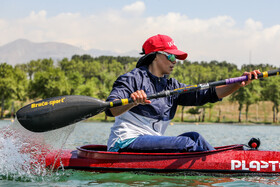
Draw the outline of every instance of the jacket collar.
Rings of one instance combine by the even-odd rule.
[[[148,70],[148,66],[141,66],[140,69],[144,70],[148,73],[147,74],[153,82],[159,84],[157,83],[162,84],[164,85],[167,84],[167,77],[169,76],[165,75],[164,77],[158,77],[154,75]]]

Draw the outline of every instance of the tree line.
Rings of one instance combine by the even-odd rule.
[[[44,59],[32,60],[28,63],[15,65],[14,67],[5,63],[0,63],[0,86],[1,118],[14,115],[14,112],[24,105],[33,101],[61,95],[84,95],[94,97],[105,100],[109,94],[113,84],[117,77],[135,68],[138,58],[134,57],[120,56],[116,57],[110,56],[91,57],[90,55],[73,55],[71,59],[65,58],[56,62],[51,59]],[[221,62],[216,61],[206,62],[191,62],[186,60],[178,62],[170,76],[175,78],[179,81],[190,85],[241,76],[244,71],[250,71],[257,68],[261,71],[265,71],[277,68],[269,64],[249,65],[243,65],[240,69],[235,65],[225,61]],[[239,106],[239,122],[241,122],[241,112],[244,107],[247,115],[249,110],[249,106],[260,101],[269,101],[273,104],[272,108],[273,112],[273,122],[277,122],[279,109],[280,97],[280,90],[279,77],[263,79],[262,81],[253,81],[253,83],[240,89],[229,97],[230,102],[237,102]],[[206,105],[189,109],[187,112],[195,114],[202,109],[204,117],[206,108],[212,108],[215,104],[206,104]],[[5,117],[3,111],[9,111]],[[184,108],[182,108],[182,122],[183,118]]]

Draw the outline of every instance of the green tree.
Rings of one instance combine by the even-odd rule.
[[[261,88],[259,84],[259,81],[253,81],[252,83],[246,86],[248,91],[246,101],[245,100],[246,107],[245,112],[246,110],[246,121],[248,121],[249,106],[253,104],[255,104],[261,100],[260,97]]]
[[[16,91],[16,83],[14,78],[13,80],[13,68],[12,66],[7,64],[8,63],[3,63],[1,64],[0,65],[0,85],[1,109],[1,115],[0,117],[3,118],[4,114],[5,106],[5,102],[6,102],[11,99],[13,95]]]
[[[65,75],[63,71],[60,70],[60,68],[48,68],[47,70],[40,72],[35,73],[34,78],[35,79],[30,82],[30,95],[32,99],[41,98],[43,99],[56,96],[64,95],[68,95],[70,92],[69,85]]]
[[[6,63],[2,63],[1,65],[0,63],[0,89],[1,109],[1,113],[0,117],[3,118],[4,114],[4,110],[8,108],[10,106],[6,105],[6,104],[12,100],[16,100],[14,99],[20,100],[24,100],[26,99],[26,95],[27,81],[26,75],[23,71],[18,68],[14,68]]]
[[[273,77],[275,78],[270,78],[266,80],[265,79],[266,84],[266,88],[265,88],[262,90],[263,100],[270,101],[273,103],[272,109],[273,111],[273,122],[276,123],[278,122],[278,116],[280,101],[280,78],[278,77]]]
[[[27,73],[30,81],[31,79],[32,81],[34,73],[40,70],[41,68],[40,69],[41,65],[40,60],[32,60],[28,63],[26,64],[22,64],[15,66],[21,69]]]
[[[67,76],[73,72],[79,72],[82,76],[83,74],[83,70],[82,72],[84,65],[84,63],[80,60],[79,59],[73,60],[73,58],[72,56],[72,60],[69,61],[67,58],[65,58],[58,62],[58,67],[60,67],[62,71],[64,71],[66,76]]]
[[[41,71],[45,71],[49,68],[53,68],[54,67],[54,63],[52,59],[51,58],[49,59],[44,59],[32,60],[28,63],[26,64],[19,64],[15,66],[15,67],[20,69],[27,73],[29,78],[29,80],[33,80],[33,77],[36,72]]]
[[[200,114],[201,112],[201,107],[200,106],[196,106],[198,107],[190,108],[187,112],[193,115],[195,115],[195,118],[198,118],[196,116]],[[197,119],[196,120],[197,122]]]
[[[78,72],[72,72],[67,75],[67,80],[69,84],[69,90],[70,90],[69,94],[71,95],[75,94],[75,95],[80,93],[79,89],[80,85],[83,85],[85,80],[82,74]]]
[[[100,74],[108,68],[103,64],[102,65],[99,61],[93,60],[95,61],[89,62],[87,61],[82,64],[84,64],[83,66],[82,73],[86,81],[87,80],[88,80],[92,78],[92,77],[96,77],[100,79]]]
[[[205,120],[205,109],[207,109],[208,107],[209,111],[209,121],[211,121],[212,114],[211,116],[212,112],[212,109],[215,105],[215,103],[206,103],[205,105],[201,106],[203,109],[202,121],[204,122]]]
[[[255,104],[259,99],[260,88],[257,81],[253,81],[252,83],[244,87],[242,87],[232,94],[231,93],[230,100],[232,102],[237,101],[239,105],[238,111],[239,109],[239,115],[238,122],[242,122],[241,117],[243,107],[245,104],[246,108],[245,110],[246,112],[246,121],[248,121],[248,117],[249,107],[251,104]]]
[[[241,119],[242,110],[244,105],[246,101],[246,98],[248,91],[246,88],[247,87],[241,87],[241,88],[232,94],[231,93],[230,100],[232,102],[237,101],[239,105],[238,109],[239,111],[239,115],[238,120],[239,124],[242,120]]]
[[[75,94],[80,95],[84,95],[93,97],[98,98],[99,96],[98,97],[99,90],[97,85],[96,85],[98,81],[96,77],[95,79],[93,76],[93,78],[88,80],[83,84],[79,85],[77,88],[77,90],[75,90]]]
[[[28,99],[28,94],[27,92],[29,81],[28,82],[26,73],[19,68],[17,67],[15,67],[13,71],[14,75],[14,79],[16,83],[15,89],[15,99],[21,101],[26,101],[27,97]]]

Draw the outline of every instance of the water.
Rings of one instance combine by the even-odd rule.
[[[106,144],[107,139],[112,123],[95,123],[91,122],[85,123],[80,123],[58,130],[45,133],[33,133],[24,129],[17,123],[12,123],[9,121],[0,121],[0,186],[273,186],[280,185],[280,177],[239,177],[223,176],[219,177],[207,176],[187,176],[183,174],[176,176],[161,175],[142,172],[106,173],[91,172],[68,170],[52,171],[43,167],[43,163],[35,162],[34,153],[38,154],[49,149],[58,149],[62,148],[69,149],[74,149],[78,146],[86,144]],[[168,127],[166,135],[175,136],[188,131],[196,131],[202,134],[212,145],[217,146],[242,143],[246,144],[252,137],[260,138],[262,143],[260,148],[268,150],[280,150],[279,132],[280,126],[256,125],[237,125],[215,124],[205,124],[201,125],[193,124],[175,124]],[[33,164],[26,164],[33,161]]]

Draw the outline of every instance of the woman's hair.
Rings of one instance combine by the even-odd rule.
[[[154,52],[150,53],[141,57],[138,61],[136,65],[136,68],[138,68],[145,65],[147,66],[152,63],[156,56],[157,52]],[[145,54],[145,52],[143,48],[142,51],[140,54]]]

